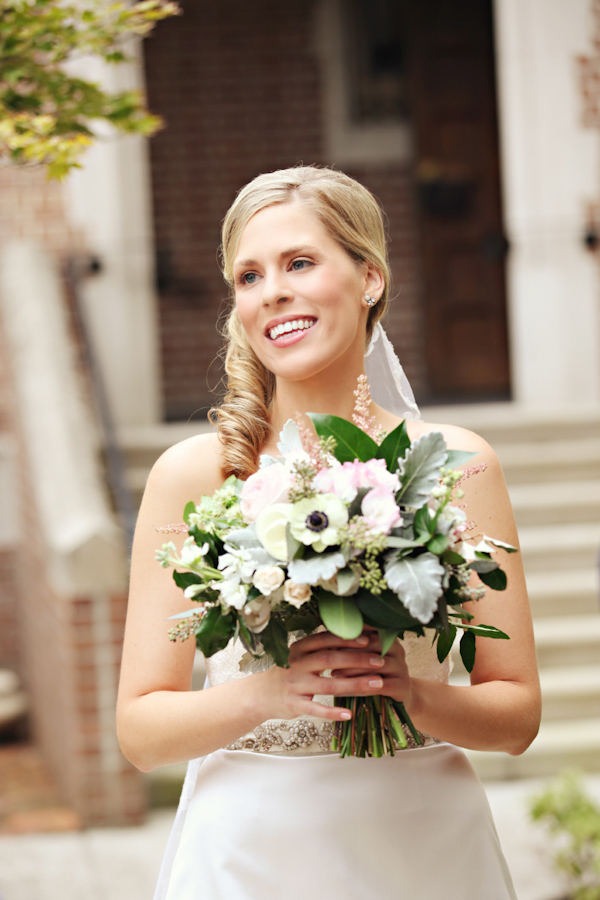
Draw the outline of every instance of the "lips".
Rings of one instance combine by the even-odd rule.
[[[268,327],[266,333],[270,340],[274,341],[283,336],[298,334],[309,329],[314,326],[317,318],[311,317],[299,317],[284,321]]]

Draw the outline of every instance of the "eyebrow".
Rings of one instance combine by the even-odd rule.
[[[319,255],[319,250],[311,245],[303,244],[283,251],[279,254],[279,258],[281,259],[293,256],[297,254],[307,253],[313,255]],[[250,267],[257,265],[257,261],[253,259],[246,259],[242,260],[236,260],[234,264],[234,269]]]

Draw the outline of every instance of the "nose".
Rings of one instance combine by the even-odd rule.
[[[293,292],[286,276],[286,273],[279,270],[265,273],[263,285],[262,300],[263,306],[277,306],[283,304],[294,298]]]

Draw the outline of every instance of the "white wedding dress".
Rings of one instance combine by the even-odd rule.
[[[399,751],[396,756],[379,759],[340,758],[329,750],[328,724],[322,719],[304,717],[296,720],[267,722],[229,747],[190,762],[178,811],[161,870],[155,900],[335,900],[490,900],[517,900],[483,789],[462,749],[427,737],[424,746]],[[410,634],[404,644],[411,675],[447,682],[448,661],[440,665],[430,640]],[[244,650],[237,642],[208,660],[209,684],[214,685],[240,677],[239,660]]]

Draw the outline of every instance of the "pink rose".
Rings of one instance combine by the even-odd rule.
[[[260,469],[248,477],[242,489],[240,497],[241,511],[245,521],[249,523],[254,522],[265,508],[271,504],[284,502],[287,500],[290,483],[290,477],[283,464],[277,463]]]
[[[340,466],[335,466],[321,470],[314,479],[314,485],[319,492],[332,493],[348,503],[355,499],[358,489],[368,487],[383,487],[389,492],[397,491],[400,485],[397,475],[389,472],[384,459],[372,459],[366,462],[355,460],[351,462],[345,462]]]
[[[361,506],[362,515],[374,532],[389,534],[391,529],[402,522],[401,515],[394,498],[394,494],[384,487],[375,487],[364,496]]]

